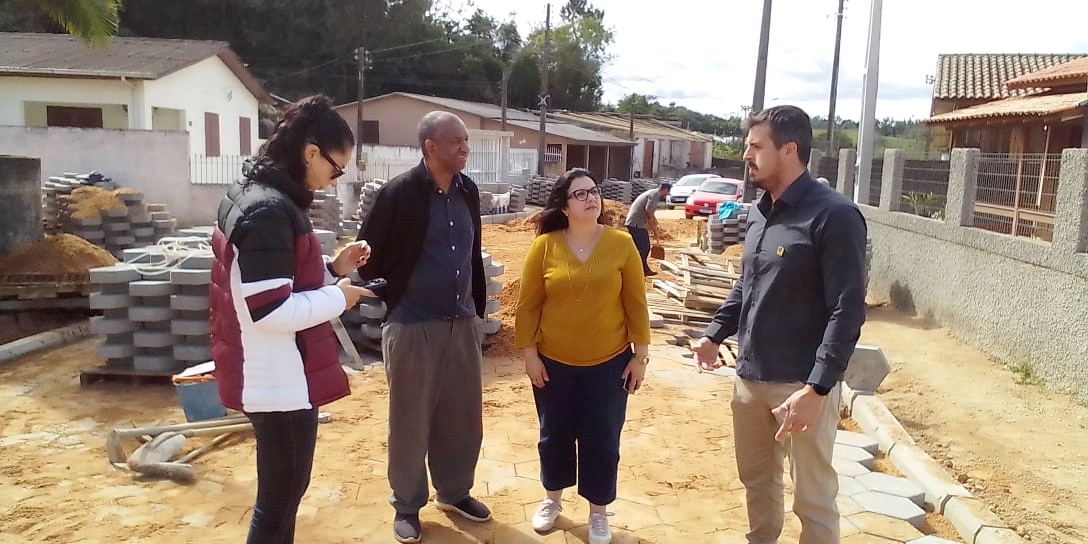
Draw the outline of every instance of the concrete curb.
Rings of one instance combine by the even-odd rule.
[[[530,216],[533,212],[525,211],[521,212],[487,215],[481,217],[481,224],[505,224],[511,221]]]
[[[925,501],[927,508],[948,518],[967,544],[1025,544],[1024,540],[985,505],[949,475],[941,465],[920,448],[882,401],[876,396],[855,391],[842,383],[842,408],[862,429],[868,435],[878,441],[879,449],[887,455],[901,473],[925,491]]]
[[[62,345],[87,336],[89,332],[89,321],[83,321],[79,323],[29,336],[0,346],[0,365],[37,351]]]

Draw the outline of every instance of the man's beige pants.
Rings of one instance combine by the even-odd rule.
[[[782,442],[775,441],[775,436],[780,424],[771,411],[804,385],[799,383],[788,384],[752,382],[736,377],[732,403],[736,458],[740,479],[745,486],[750,530],[746,536],[750,544],[776,544],[782,531],[784,522],[784,459],[788,454],[794,488],[793,511],[801,521],[802,529],[799,544],[838,544],[840,540],[840,522],[837,507],[838,477],[831,463],[839,415],[840,387],[836,386],[826,398],[816,426],[802,433],[793,433]]]

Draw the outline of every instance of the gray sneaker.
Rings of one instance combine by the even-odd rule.
[[[421,539],[421,526],[418,515],[406,514],[397,513],[394,518],[393,527],[393,532],[395,540],[402,543],[418,543]]]

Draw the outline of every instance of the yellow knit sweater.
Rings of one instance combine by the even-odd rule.
[[[644,277],[640,257],[630,235],[607,226],[585,263],[579,261],[567,243],[562,230],[537,237],[530,246],[522,271],[519,301],[516,314],[515,343],[518,348],[536,347],[541,355],[574,366],[591,366],[605,362],[621,352],[630,344],[650,344],[650,331]]]

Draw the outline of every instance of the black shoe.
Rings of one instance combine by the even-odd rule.
[[[393,532],[395,540],[402,543],[418,543],[421,539],[421,526],[418,514],[405,514],[397,513],[394,518],[393,525]]]
[[[455,504],[444,503],[440,501],[436,501],[437,508],[444,511],[457,513],[469,520],[477,522],[485,522],[490,520],[492,516],[488,507],[481,502],[471,497],[469,497]]]
[[[647,277],[652,277],[657,275],[658,273],[654,271],[647,271],[643,274]]]

